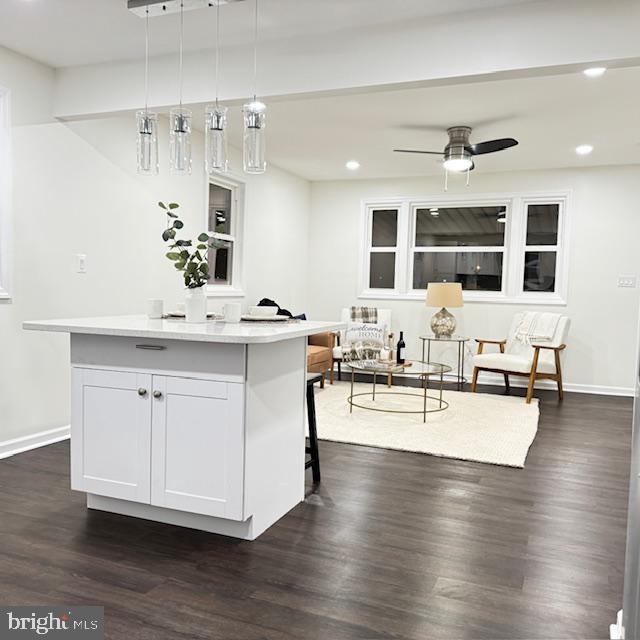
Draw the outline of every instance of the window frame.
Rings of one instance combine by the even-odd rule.
[[[463,291],[464,302],[504,303],[510,304],[566,305],[568,287],[570,206],[571,191],[561,190],[546,192],[516,192],[479,194],[467,197],[456,195],[439,195],[431,197],[405,197],[366,199],[361,201],[360,265],[358,287],[359,299],[389,299],[424,300],[426,289],[413,289],[413,263],[415,253],[434,252],[494,252],[501,247],[415,247],[416,209],[435,207],[459,207],[506,206],[505,242],[503,248],[503,275],[501,291]],[[553,204],[559,204],[557,245],[546,245],[539,250],[556,251],[556,290],[552,292],[525,292],[524,285],[525,251],[537,250],[538,245],[526,246],[527,207],[531,204]],[[375,289],[369,287],[369,263],[371,250],[376,251],[387,248],[371,246],[372,211],[376,209],[398,209],[398,240],[396,249],[395,289]]]
[[[231,273],[231,284],[206,284],[206,293],[207,297],[244,297],[243,282],[243,242],[245,235],[245,194],[246,186],[244,181],[231,174],[209,176],[205,182],[205,227],[213,238],[228,241],[233,243]],[[231,201],[231,233],[225,234],[212,232],[209,228],[209,208],[210,188],[211,184],[227,189],[232,192]]]
[[[0,85],[0,303],[8,303],[12,302],[11,287],[11,232],[10,217],[12,176],[11,167],[11,137],[10,114],[10,90]]]

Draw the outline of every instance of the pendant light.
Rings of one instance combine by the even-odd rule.
[[[244,127],[243,150],[243,161],[245,173],[258,174],[266,172],[265,145],[266,105],[257,100],[257,49],[258,27],[258,0],[254,0],[255,4],[254,27],[254,85],[253,100],[243,106]]]
[[[205,112],[205,161],[207,173],[226,172],[228,168],[227,143],[227,108],[219,105],[219,74],[220,42],[220,0],[216,1],[216,33],[215,56],[215,104],[207,106]]]
[[[184,25],[184,1],[180,1],[180,34],[179,57],[179,107],[171,110],[169,119],[170,133],[170,170],[173,175],[186,175],[191,174],[192,163],[191,150],[191,138],[192,112],[182,106],[183,91],[183,47]]]
[[[144,110],[136,112],[137,130],[137,170],[139,174],[146,175],[157,175],[159,171],[158,158],[158,140],[157,136],[158,128],[158,123],[157,114],[148,111],[148,87],[149,65],[149,9],[147,4],[146,10],[145,23],[145,105]]]

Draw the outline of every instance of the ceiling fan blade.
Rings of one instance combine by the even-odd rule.
[[[438,151],[439,152],[431,151],[418,150],[402,149],[393,149],[394,152],[407,153],[423,154],[438,155],[442,156],[444,152]]]
[[[518,144],[518,141],[512,138],[504,138],[500,139],[492,140],[471,145],[467,148],[472,155],[480,155],[505,150]]]

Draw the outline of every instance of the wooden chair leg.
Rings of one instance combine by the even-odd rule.
[[[332,361],[332,365],[329,372],[329,379],[330,385],[333,385],[334,381],[334,364]]]
[[[527,390],[526,401],[527,405],[531,402],[533,395],[534,386],[537,374],[537,368],[539,356],[539,349],[535,348],[532,366],[529,378],[529,382]]]
[[[504,376],[504,381],[507,394],[508,393],[510,392],[510,386],[509,375],[505,373]]]
[[[475,393],[476,391],[479,371],[478,367],[474,367],[473,375],[472,379],[471,392]]]
[[[555,351],[555,362],[556,366],[557,380],[559,400],[562,401],[563,399],[563,384],[559,351]]]
[[[391,387],[393,382],[392,378],[392,374],[388,374],[387,379],[387,385],[389,388]]]

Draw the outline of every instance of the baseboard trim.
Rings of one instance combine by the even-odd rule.
[[[26,436],[2,442],[0,442],[0,460],[29,450],[49,445],[70,438],[70,425],[40,432]]]
[[[610,396],[633,397],[635,390],[631,387],[621,387],[594,385],[589,385],[564,382],[563,387],[566,392]],[[480,372],[478,385],[500,386],[504,387],[504,380],[502,375],[488,372]],[[510,376],[510,383],[511,387],[524,388],[528,387],[528,380],[524,377]],[[538,380],[534,389],[557,390],[557,386],[554,381],[546,380]],[[350,382],[350,373],[343,371],[342,382]],[[373,375],[367,372],[358,372],[357,378],[367,376],[372,379]],[[467,383],[471,382],[473,372],[465,372]],[[379,374],[378,379],[380,385],[384,384],[385,374]],[[435,377],[429,380],[433,386],[437,386],[439,380]],[[447,388],[451,390],[455,388],[449,379]],[[335,380],[338,380],[336,371]],[[406,378],[412,380],[415,378]]]
[[[566,392],[600,395],[634,397],[634,388],[593,385],[589,385],[563,382],[563,387]],[[503,375],[481,372],[478,379],[478,384],[484,384],[494,386],[504,386]],[[538,380],[535,386],[536,389],[542,389],[557,390],[557,384],[549,380]],[[527,378],[510,376],[510,385],[514,387],[526,388],[528,385]]]

